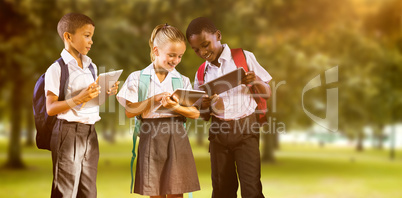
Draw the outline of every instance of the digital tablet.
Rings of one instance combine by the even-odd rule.
[[[117,71],[113,71],[100,74],[98,78],[99,78],[99,82],[98,83],[101,88],[100,91],[101,91],[99,95],[95,98],[87,102],[89,104],[85,104],[88,106],[89,105],[94,106],[92,105],[97,105],[99,106],[105,103],[106,100],[108,96],[107,92],[115,83],[119,78],[123,71],[124,70],[115,70]]]
[[[246,76],[245,71],[242,67],[240,67],[235,70],[215,79],[204,84],[199,86],[199,90],[200,89],[204,91],[210,96],[215,94],[219,94],[235,87],[241,84],[241,80]]]
[[[193,90],[182,89],[178,88],[172,93],[171,97],[177,97],[181,106],[189,107],[194,105],[198,100],[202,98],[202,96],[206,94],[205,91]],[[157,108],[156,112],[161,113],[159,112],[169,111],[169,110],[161,105]]]

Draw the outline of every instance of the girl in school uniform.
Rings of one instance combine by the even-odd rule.
[[[195,107],[186,107],[178,105],[177,98],[171,98],[170,96],[174,89],[175,84],[180,84],[179,87],[186,89],[192,89],[189,78],[181,75],[175,68],[179,63],[186,49],[185,41],[185,37],[181,31],[174,27],[167,24],[163,24],[155,27],[150,38],[149,43],[151,50],[151,58],[152,62],[149,66],[142,70],[131,73],[117,96],[118,102],[126,108],[126,117],[140,116],[141,124],[139,131],[139,141],[134,190],[135,193],[152,197],[183,197],[183,193],[196,191],[200,189],[198,178],[193,155],[186,131],[183,125],[185,122],[186,117],[194,119],[199,118],[199,110]],[[170,110],[168,111],[156,111],[160,105]]]

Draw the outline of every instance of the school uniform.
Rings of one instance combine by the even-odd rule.
[[[96,184],[97,168],[99,157],[99,151],[97,135],[94,126],[95,122],[100,121],[99,110],[99,106],[89,106],[81,109],[81,104],[65,112],[58,114],[56,123],[53,129],[51,140],[51,147],[53,167],[53,179],[51,197],[96,197],[97,193]],[[81,89],[86,89],[94,80],[93,76],[89,68],[90,63],[94,67],[95,75],[97,72],[97,67],[88,56],[82,55],[83,68],[80,68],[76,60],[69,52],[64,49],[61,53],[62,58],[69,70],[69,77],[66,85],[65,94],[65,99],[67,100],[80,93]],[[55,62],[47,70],[45,76],[45,94],[49,91],[58,96],[59,96],[59,91],[61,71],[59,64]]]
[[[260,179],[261,170],[259,146],[259,126],[254,112],[257,104],[250,93],[246,85],[242,84],[225,92],[219,94],[219,99],[211,104],[211,125],[209,130],[211,169],[213,190],[212,197],[217,198],[223,197],[228,198],[237,197],[238,179],[240,183],[242,197],[253,198],[259,198],[264,197],[262,193],[262,187]],[[223,44],[224,49],[218,60],[221,65],[218,67],[207,61],[204,76],[204,82],[206,83],[230,72],[237,69],[231,54],[231,50],[227,44]],[[258,63],[252,52],[244,51],[249,70],[254,72],[263,82],[268,83],[272,78],[268,72]],[[197,73],[195,76],[194,89],[199,90],[200,83],[198,82]]]
[[[138,194],[152,196],[170,194],[179,194],[196,191],[200,189],[195,163],[187,133],[183,125],[185,121],[184,117],[175,113],[169,112],[165,112],[159,113],[154,111],[160,106],[161,102],[155,102],[152,106],[141,114],[142,120],[139,137],[139,143],[135,179],[134,192]],[[173,93],[172,81],[172,77],[183,79],[183,89],[192,89],[189,78],[183,76],[175,70],[169,72],[163,82],[160,82],[156,75],[153,64],[152,63],[143,70],[143,74],[151,76],[146,99],[164,92]],[[130,74],[128,78],[117,95],[117,98],[120,104],[126,107],[126,100],[134,103],[138,102],[138,87],[141,71],[137,71]]]

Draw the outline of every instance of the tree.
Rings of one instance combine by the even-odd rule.
[[[0,1],[0,31],[2,35],[0,38],[3,45],[0,55],[4,59],[3,68],[7,72],[1,72],[1,78],[6,82],[14,82],[12,85],[10,107],[12,109],[11,114],[11,129],[7,160],[5,166],[9,168],[23,168],[24,166],[21,157],[20,139],[21,133],[21,121],[20,117],[22,113],[23,97],[22,91],[25,85],[24,79],[25,75],[21,68],[21,64],[27,62],[18,58],[23,54],[23,49],[27,41],[26,31],[30,26],[27,17],[16,10],[13,4],[9,2]],[[15,26],[14,24],[19,24],[19,26]],[[3,82],[1,86],[4,86]]]

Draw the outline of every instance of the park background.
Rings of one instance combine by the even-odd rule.
[[[32,112],[32,94],[36,80],[60,55],[63,44],[56,31],[58,21],[65,13],[78,12],[91,16],[95,23],[94,45],[89,55],[102,71],[125,69],[120,79],[124,81],[131,72],[142,69],[150,63],[148,40],[153,29],[157,24],[166,23],[175,26],[184,32],[190,21],[199,16],[206,16],[212,19],[223,34],[222,43],[228,43],[231,48],[241,47],[254,53],[258,61],[274,77],[270,84],[275,91],[268,103],[270,111],[268,119],[270,124],[261,135],[262,179],[264,192],[267,197],[365,197],[394,198],[401,197],[402,173],[402,88],[402,2],[398,0],[271,0],[218,0],[195,1],[191,0],[60,0],[56,1],[34,0],[0,0],[0,197],[49,197],[52,177],[50,152],[35,148],[35,130]],[[98,197],[142,197],[129,193],[132,122],[124,117],[123,110],[112,97],[101,109],[101,120],[96,126],[100,142],[101,153],[98,172]],[[202,122],[189,120],[189,134],[197,166],[202,190],[194,193],[194,197],[210,197],[211,189],[207,133]],[[196,69],[202,62],[187,44],[187,50],[177,70],[193,81]],[[305,92],[304,88],[313,79],[326,82],[326,71],[331,71],[336,80],[326,85],[318,86]],[[328,90],[336,91],[336,111],[327,104]],[[330,122],[320,124],[311,115]],[[332,108],[331,115],[326,113]]]

